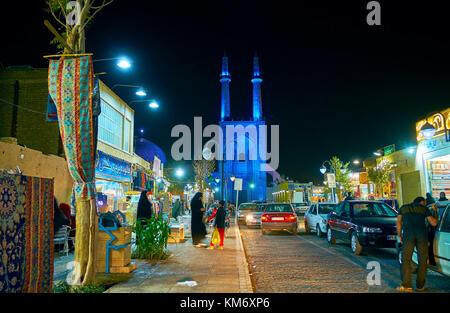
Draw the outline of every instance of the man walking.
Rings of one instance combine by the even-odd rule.
[[[435,210],[433,215],[426,206],[426,200],[422,197],[417,197],[412,204],[407,204],[401,207],[397,220],[397,229],[399,240],[403,245],[402,262],[401,269],[402,285],[396,289],[400,291],[412,291],[411,270],[412,255],[415,247],[417,248],[418,260],[419,265],[416,284],[417,291],[425,291],[425,281],[427,272],[428,240],[425,217],[433,227],[437,225],[437,214]]]

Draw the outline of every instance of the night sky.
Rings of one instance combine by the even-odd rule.
[[[251,117],[252,92],[251,85],[252,58],[256,50],[260,58],[263,79],[262,88],[263,110],[268,124],[280,124],[280,173],[303,182],[322,182],[319,168],[323,161],[335,155],[346,161],[372,156],[375,150],[393,143],[402,148],[415,143],[415,123],[428,113],[448,107],[450,103],[450,28],[447,8],[442,7],[441,1],[428,1],[419,6],[410,1],[380,1],[382,26],[366,25],[367,1],[237,1],[116,1],[96,16],[87,33],[87,52],[94,52],[94,59],[128,56],[133,62],[133,68],[127,71],[119,70],[113,62],[95,63],[95,72],[109,72],[101,78],[110,86],[117,84],[143,85],[151,92],[147,98],[156,98],[160,104],[159,111],[151,111],[144,102],[129,105],[135,110],[135,134],[143,127],[146,137],[162,147],[170,161],[170,148],[175,139],[170,137],[171,128],[178,124],[193,125],[193,116],[203,116],[204,126],[218,122],[220,110],[220,85],[218,81],[221,58],[225,50],[229,57],[231,78],[231,115],[236,119]],[[47,67],[49,63],[41,56],[58,52],[49,42],[52,36],[43,24],[44,17],[57,25],[45,11],[45,2],[34,0],[25,6],[16,2],[2,18],[2,46],[0,50],[1,66],[27,64],[37,67]],[[138,99],[131,89],[121,88],[116,91],[127,102]],[[190,162],[184,162],[188,170]]]

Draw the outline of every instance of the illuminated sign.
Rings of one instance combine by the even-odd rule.
[[[424,119],[416,123],[416,127],[417,141],[419,142],[425,139],[420,132],[422,126],[426,124],[426,122],[430,123],[436,130],[435,134],[433,138],[439,137],[445,135],[450,128],[450,108],[445,110],[438,113],[433,114],[426,119]]]

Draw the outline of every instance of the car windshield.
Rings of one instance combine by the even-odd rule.
[[[292,209],[290,205],[288,204],[280,204],[276,205],[268,205],[265,211],[267,213],[277,213],[275,212],[284,213],[288,213],[292,212]]]
[[[306,203],[295,203],[293,206],[297,208],[300,207],[306,207],[309,205]]]
[[[336,206],[335,204],[322,204],[320,205],[319,206],[319,214],[328,214],[334,210]]]
[[[252,212],[262,211],[263,207],[262,209],[261,206],[256,204],[244,204],[240,206],[239,205],[239,210],[242,211],[254,211]]]
[[[356,204],[352,204],[353,212],[353,216],[356,217],[396,217],[397,215],[396,211],[391,208],[387,205],[383,203],[354,203]]]

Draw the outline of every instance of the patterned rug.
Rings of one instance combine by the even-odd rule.
[[[53,196],[54,184],[53,179],[45,179],[19,175],[11,175],[5,172],[0,172],[0,293],[16,293],[27,292],[36,293],[51,292],[53,277],[54,246],[53,241]]]

